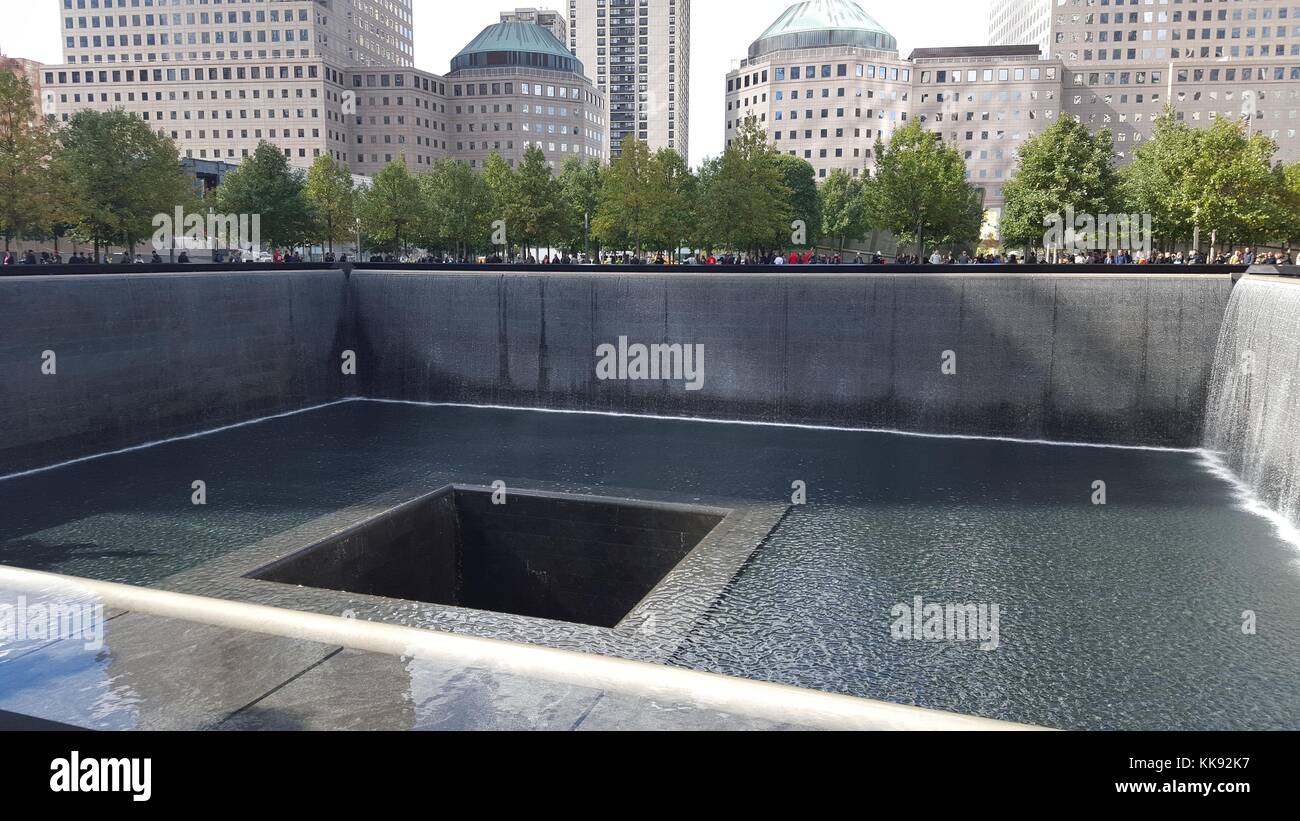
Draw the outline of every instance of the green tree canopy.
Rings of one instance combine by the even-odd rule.
[[[507,233],[506,238],[508,247],[505,249],[507,257],[515,244],[515,239],[509,229],[509,217],[516,195],[517,175],[509,163],[498,153],[493,151],[485,161],[482,174],[491,198],[491,223],[500,220],[507,222]]]
[[[867,224],[889,230],[903,243],[916,244],[918,257],[924,257],[928,239],[932,247],[972,246],[978,242],[983,216],[981,192],[968,182],[964,159],[959,152],[943,143],[939,136],[927,131],[917,121],[895,131],[887,146],[878,135],[875,145],[876,173],[866,184]]]
[[[515,176],[512,199],[507,210],[507,223],[509,232],[526,247],[541,248],[559,242],[562,228],[562,215],[558,185],[552,169],[539,146],[533,145],[527,148]]]
[[[458,257],[489,245],[493,208],[492,193],[484,176],[477,174],[465,163],[451,158],[442,158],[435,161],[430,171],[418,178],[428,220],[427,241],[432,246],[450,250]]]
[[[672,149],[664,148],[655,153],[650,161],[648,187],[651,207],[648,222],[648,237],[654,247],[668,252],[675,257],[691,234],[696,216],[698,193],[698,180],[681,154]]]
[[[262,245],[273,248],[295,248],[307,241],[313,234],[313,218],[305,193],[304,175],[291,167],[283,152],[267,141],[260,141],[252,156],[243,160],[236,170],[230,173],[216,192],[217,209],[226,215],[258,215]]]
[[[816,244],[824,232],[822,204],[817,183],[816,172],[812,165],[805,160],[791,155],[778,153],[775,157],[784,184],[790,192],[789,209],[791,220],[802,220],[805,224],[806,241],[799,247],[810,247]]]
[[[651,192],[651,179],[654,172],[650,150],[647,144],[632,138],[624,139],[620,156],[614,159],[604,176],[599,205],[592,227],[606,247],[630,248],[640,255],[646,243],[651,241],[654,230],[654,205]]]
[[[1272,166],[1277,145],[1263,135],[1247,133],[1240,122],[1219,117],[1207,130],[1178,122],[1170,110],[1155,121],[1152,137],[1134,151],[1134,161],[1120,172],[1128,210],[1151,215],[1153,231],[1164,245],[1191,241],[1195,237],[1245,243],[1287,238],[1293,209],[1288,209],[1286,170]]]
[[[1197,130],[1199,148],[1184,183],[1185,200],[1203,237],[1208,233],[1219,242],[1252,243],[1275,238],[1274,233],[1286,233],[1278,218],[1283,205],[1284,187],[1281,178],[1274,174],[1272,160],[1277,148],[1276,143],[1261,134],[1247,134],[1238,121],[1220,117],[1207,129]]]
[[[303,193],[312,216],[312,236],[318,238],[332,253],[334,240],[345,241],[351,236],[355,226],[355,207],[354,184],[351,172],[328,155],[321,155],[313,164],[308,172]]]
[[[704,236],[712,240],[707,245],[754,252],[788,247],[791,237],[792,193],[784,181],[776,150],[768,141],[766,134],[754,118],[747,118],[715,167],[708,168],[702,178],[705,182],[699,219]]]
[[[1196,129],[1176,120],[1171,110],[1167,110],[1153,122],[1152,136],[1134,149],[1132,162],[1120,170],[1121,190],[1125,211],[1151,215],[1153,233],[1166,243],[1192,240],[1195,223],[1193,208],[1187,198],[1190,193],[1188,176],[1196,162],[1196,154],[1200,147],[1200,139]]]
[[[563,165],[558,180],[562,209],[562,221],[561,242],[571,253],[587,250],[591,237],[590,226],[599,209],[603,179],[602,167],[598,159],[584,162],[577,158],[569,158]]]
[[[53,181],[48,171],[56,143],[48,125],[35,114],[31,86],[25,76],[0,69],[0,230],[4,236],[4,247],[8,252],[12,239],[53,221],[55,204],[52,194]]]
[[[428,218],[424,211],[424,201],[421,195],[420,184],[408,169],[404,158],[387,164],[373,179],[372,184],[359,194],[357,210],[365,233],[372,247],[401,255],[413,239],[418,239],[420,229],[428,225]]]
[[[1046,130],[1025,142],[1021,147],[1016,171],[1003,188],[1004,206],[1000,226],[1002,241],[1008,246],[1028,248],[1042,247],[1046,229],[1045,221],[1050,215],[1064,214],[1068,208],[1079,214],[1106,214],[1114,212],[1119,201],[1119,179],[1114,162],[1113,137],[1107,129],[1094,133],[1072,117],[1063,115],[1058,117]]]
[[[1282,211],[1283,223],[1280,230],[1281,238],[1291,246],[1300,245],[1300,161],[1287,166],[1283,170],[1283,189],[1284,205]]]
[[[840,169],[835,169],[820,189],[820,199],[823,229],[828,236],[838,240],[838,250],[842,255],[847,241],[862,239],[869,229],[865,186],[861,178],[855,177]]]
[[[61,146],[52,165],[59,189],[60,208],[77,235],[94,243],[96,256],[102,246],[120,245],[132,249],[155,232],[154,217],[162,215],[172,218],[177,207],[187,210],[196,209],[199,201],[191,180],[183,173],[173,141],[152,130],[146,123],[121,110],[105,112],[83,111],[73,115],[61,133]],[[178,235],[183,226],[174,226]]]

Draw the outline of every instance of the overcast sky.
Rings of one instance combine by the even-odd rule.
[[[721,152],[725,119],[724,77],[735,61],[746,55],[749,44],[790,5],[789,0],[692,0],[691,163]],[[982,45],[987,41],[987,0],[913,0],[907,3],[859,0],[864,9],[897,38],[903,55],[920,46]],[[485,27],[497,20],[499,11],[519,5],[567,9],[566,0],[505,0],[470,2],[459,0],[415,0],[416,67],[436,73],[446,73],[451,56]],[[59,3],[54,0],[0,0],[0,47],[6,54],[52,63],[61,62]]]

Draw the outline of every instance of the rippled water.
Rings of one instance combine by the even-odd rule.
[[[1124,450],[627,418],[355,402],[0,482],[0,562],[108,580],[148,584],[399,485],[454,474],[562,484],[571,493],[634,488],[771,502],[789,499],[794,480],[807,483],[809,504],[794,510],[758,551],[673,657],[680,665],[834,691],[1060,727],[1115,728],[1300,728],[1300,551],[1277,538],[1269,522],[1237,509],[1231,485],[1204,469],[1194,453]],[[897,641],[891,635],[891,608],[918,596],[933,602],[998,604],[1000,647],[985,652],[972,643]],[[207,484],[208,506],[190,503],[194,480]],[[1242,613],[1257,613],[1258,635],[1242,635]],[[1107,505],[1092,504],[1096,481],[1106,482]]]

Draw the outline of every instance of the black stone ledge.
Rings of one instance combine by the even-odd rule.
[[[854,264],[730,266],[666,265],[556,265],[347,263],[297,263],[187,264],[166,263],[162,264],[68,265],[20,265],[0,266],[0,277],[80,276],[185,273],[277,273],[289,271],[353,271],[481,273],[519,274],[624,274],[701,275],[728,274],[789,276],[806,274],[810,276],[891,275],[984,276],[1004,274],[1033,275],[1111,276],[1182,275],[1240,277],[1247,272],[1247,266],[1091,265],[858,265]],[[1282,268],[1258,266],[1258,272],[1300,277],[1300,268],[1293,266]]]
[[[124,275],[174,273],[279,273],[289,271],[305,271],[318,272],[338,269],[339,265],[323,263],[304,263],[282,264],[269,263],[213,264],[194,264],[164,263],[159,264],[65,265],[14,265],[0,266],[0,278],[9,277],[72,276],[103,275],[120,276]]]
[[[975,276],[1006,275],[1054,275],[1085,276],[1110,275],[1121,279],[1151,275],[1220,276],[1225,278],[1246,272],[1246,266],[1096,265],[870,265],[866,264],[710,266],[686,265],[560,265],[356,263],[349,268],[358,271],[403,272],[489,273],[532,275],[561,274],[650,274],[673,276],[730,274],[790,277],[799,275],[818,276],[891,275]]]

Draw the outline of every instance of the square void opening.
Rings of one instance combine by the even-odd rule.
[[[721,514],[696,508],[590,497],[508,491],[505,504],[493,504],[490,490],[451,488],[404,505],[361,527],[319,543],[248,575],[252,579],[614,628],[723,519]]]

